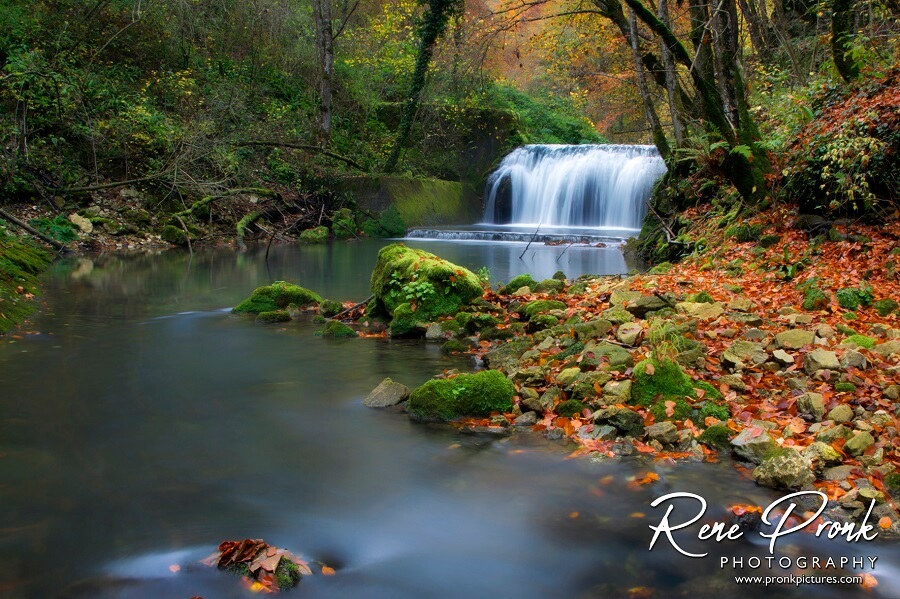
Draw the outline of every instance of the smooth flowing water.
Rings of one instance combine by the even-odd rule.
[[[520,227],[589,227],[601,230],[638,230],[646,213],[646,205],[655,182],[667,169],[655,146],[625,145],[528,145],[516,149],[504,158],[487,183],[484,220],[489,223],[511,224]]]
[[[684,558],[664,543],[648,552],[651,525],[663,515],[649,503],[664,493],[680,490],[704,495],[711,505],[706,520],[722,517],[724,504],[766,503],[779,494],[754,486],[728,464],[656,464],[640,456],[604,461],[566,459],[573,447],[529,433],[502,440],[457,434],[445,428],[413,424],[401,413],[365,409],[361,399],[386,376],[414,387],[446,368],[473,368],[470,359],[447,357],[427,342],[374,339],[333,340],[314,336],[318,327],[303,319],[280,326],[258,325],[227,310],[257,286],[278,279],[296,281],[337,299],[363,300],[379,241],[312,247],[274,247],[267,266],[262,249],[150,255],[79,257],[57,262],[45,276],[45,307],[19,336],[0,339],[0,592],[11,597],[212,598],[249,597],[235,578],[196,563],[225,539],[260,538],[336,567],[336,575],[305,578],[295,596],[340,598],[503,597],[639,597],[638,586],[657,589],[656,597],[858,596],[858,588],[834,586],[771,588],[734,585],[732,569],[720,569],[717,556],[767,555],[762,538],[702,545],[707,559]],[[558,269],[559,248],[535,247],[543,257],[519,261],[493,244],[417,244],[473,268],[486,264],[500,280],[527,270],[544,277]],[[898,597],[896,548],[878,542],[855,547],[794,534],[781,549],[791,555],[877,554],[879,587],[871,596]],[[602,267],[604,250],[571,250],[563,268],[572,277]],[[628,481],[653,469],[661,481],[631,489]],[[691,551],[702,547],[678,536]]]

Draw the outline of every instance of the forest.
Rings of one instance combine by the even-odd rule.
[[[797,492],[796,505],[772,513],[799,528],[868,526],[877,539],[847,547],[839,535],[797,534],[774,554],[790,565],[767,569],[779,597],[900,595],[900,268],[900,3],[892,0],[0,0],[0,412],[0,510],[12,519],[0,532],[10,567],[0,573],[0,590],[24,597],[244,596],[290,590],[333,597],[772,597],[770,583],[738,581],[763,545],[723,543],[709,559],[687,559],[675,541],[647,551],[666,492],[700,495],[707,516],[695,526],[733,526],[753,537],[775,526],[764,507]],[[807,569],[806,560],[840,555],[860,560]],[[677,533],[680,546],[700,552],[704,533]]]

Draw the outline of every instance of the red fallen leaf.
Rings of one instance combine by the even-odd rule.
[[[759,427],[749,427],[748,429],[752,438],[755,438],[760,436],[765,432],[763,428]]]

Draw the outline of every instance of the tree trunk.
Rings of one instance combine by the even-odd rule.
[[[331,0],[313,0],[314,16],[316,31],[316,42],[320,69],[319,78],[319,99],[315,127],[315,143],[321,146],[327,145],[332,131],[332,104],[334,69],[334,41]]]
[[[637,83],[648,121],[652,132],[654,143],[663,159],[668,159],[670,152],[669,146],[658,117],[646,81],[639,46],[639,38],[635,16],[633,10],[629,10],[629,29],[631,36],[631,45],[636,74]]]
[[[677,74],[673,57],[671,53],[662,42],[660,45],[663,65],[665,69],[665,84],[673,127],[674,136],[678,147],[682,146],[684,141],[684,132],[679,113],[679,108],[677,104],[677,94],[676,90],[677,80]],[[669,17],[667,0],[658,0],[658,14],[660,19],[667,27],[671,28]]]
[[[831,23],[832,35],[831,45],[834,62],[839,74],[847,83],[859,78],[859,67],[852,59],[846,56],[848,48],[850,42],[855,10],[854,2],[850,0],[834,0]]]

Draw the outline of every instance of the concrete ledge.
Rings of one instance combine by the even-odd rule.
[[[339,185],[339,190],[352,194],[359,207],[378,214],[393,205],[401,215],[407,227],[462,224],[470,224],[481,221],[483,212],[480,194],[470,186],[462,183],[435,179],[416,178],[393,176],[361,176],[344,178]]]

